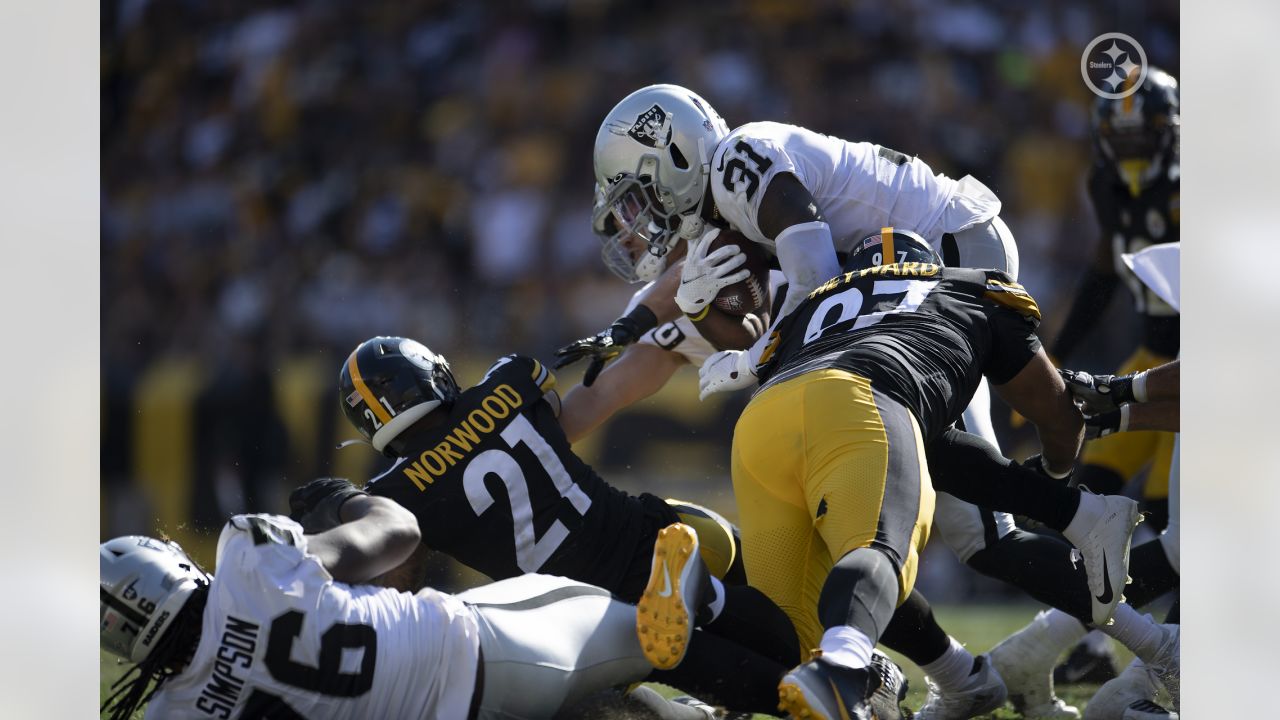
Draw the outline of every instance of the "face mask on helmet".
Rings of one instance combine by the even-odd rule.
[[[665,267],[665,257],[678,240],[683,219],[665,210],[659,195],[659,190],[649,177],[624,177],[613,184],[598,206],[593,224],[602,228],[614,228],[610,234],[602,236],[602,258],[609,269],[624,280],[632,282],[653,280]]]
[[[599,207],[609,214],[617,229],[605,239],[604,259],[613,271],[629,281],[653,279],[665,265],[663,258],[679,239],[696,237],[702,226],[700,213],[706,193],[711,154],[729,130],[721,117],[701,98],[688,89],[673,85],[652,85],[631,93],[612,109],[598,130],[593,157],[597,186],[606,189]],[[643,242],[646,252],[636,252],[637,240]]]
[[[140,663],[149,656],[191,595],[202,585],[208,585],[210,578],[176,543],[140,536],[128,536],[114,539],[100,545],[100,642],[103,649],[135,663]]]
[[[352,352],[340,373],[339,382],[342,409],[348,420],[377,451],[388,453],[388,444],[414,423],[438,407],[451,405],[460,392],[447,360],[420,343],[407,338],[383,336],[365,341]]]
[[[1129,188],[1132,194],[1136,195],[1165,171],[1176,154],[1179,132],[1179,104],[1176,79],[1161,70],[1150,68],[1142,87],[1133,94],[1121,99],[1099,99],[1095,105],[1093,115],[1094,134],[1098,150]]]
[[[942,265],[942,259],[927,241],[915,232],[890,227],[882,229],[880,233],[868,236],[856,244],[842,268],[845,272],[859,271],[873,267],[898,263],[913,262]]]

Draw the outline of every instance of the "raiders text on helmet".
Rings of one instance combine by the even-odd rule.
[[[100,545],[100,643],[102,648],[133,663],[140,663],[148,657],[187,601],[199,586],[208,584],[210,577],[175,543],[142,536],[127,536],[110,540]]]

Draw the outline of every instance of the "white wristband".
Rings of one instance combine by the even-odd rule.
[[[1120,417],[1117,432],[1124,432],[1128,430],[1129,426],[1131,405],[1127,403],[1120,406]]]
[[[1135,401],[1140,402],[1148,402],[1147,383],[1148,371],[1142,371],[1135,375],[1132,382],[1132,391]]]
[[[1042,456],[1041,456],[1040,460],[1042,468],[1048,476],[1056,480],[1062,480],[1071,475],[1072,470],[1062,473],[1057,473],[1050,469],[1046,459]]]

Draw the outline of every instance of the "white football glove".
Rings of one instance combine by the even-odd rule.
[[[726,350],[717,352],[708,357],[699,371],[700,400],[704,400],[709,396],[717,392],[738,390],[754,386],[758,380],[751,365],[749,350]]]
[[[718,236],[720,230],[713,228],[696,240],[690,241],[681,276],[681,283],[675,296],[675,301],[685,315],[696,315],[715,299],[721,289],[746,279],[751,272],[745,268],[738,269],[746,262],[746,256],[737,245],[727,245],[707,254],[712,241]]]

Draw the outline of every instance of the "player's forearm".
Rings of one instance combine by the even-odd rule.
[[[1133,389],[1135,400],[1145,403],[1153,403],[1161,401],[1177,401],[1180,396],[1180,360],[1176,360],[1135,375]]]
[[[646,306],[654,315],[657,325],[675,320],[682,314],[674,299],[676,292],[679,287],[683,262],[671,263],[656,280],[648,287],[643,290],[637,299],[639,304]]]
[[[753,313],[739,316],[723,312],[713,307],[710,311],[697,320],[692,321],[699,334],[718,350],[734,349],[738,350],[750,348],[760,337],[769,323],[769,317],[767,312],[758,315]]]
[[[830,228],[824,221],[812,221],[786,228],[776,237],[775,248],[780,266],[790,285],[783,311],[778,314],[784,316],[804,299],[815,288],[840,273],[840,266],[835,251]]]
[[[683,356],[648,344],[638,344],[630,348],[617,360],[606,368],[591,387],[576,386],[568,391],[562,399],[559,420],[567,438],[573,443],[589,435],[618,411],[652,395],[664,385],[684,361]]]
[[[308,546],[335,579],[341,582],[360,583],[392,570],[410,557],[420,542],[421,536],[417,520],[411,512],[388,498],[362,495],[349,499],[341,508],[342,525],[310,537]]]

